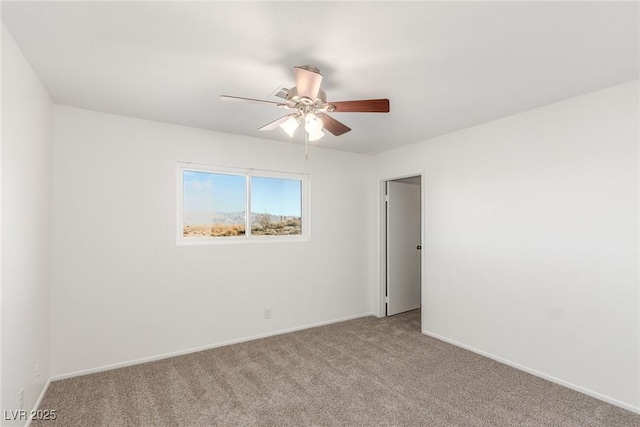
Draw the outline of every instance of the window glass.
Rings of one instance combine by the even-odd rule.
[[[245,235],[246,213],[246,177],[242,175],[236,175],[184,170],[183,175],[183,228],[182,232],[184,238],[203,237],[218,237],[241,236]]]
[[[251,235],[302,235],[302,180],[255,176],[251,176]]]

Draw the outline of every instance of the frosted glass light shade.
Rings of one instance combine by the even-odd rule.
[[[322,130],[323,126],[322,120],[312,113],[307,113],[305,117],[305,129],[310,135],[318,132]]]
[[[279,125],[288,135],[292,138],[299,124],[299,120],[296,117],[292,116],[290,118],[283,123]]]
[[[309,133],[308,137],[309,141],[315,141],[320,139],[324,136],[324,132],[321,131],[323,130],[318,130],[318,131],[311,133]]]

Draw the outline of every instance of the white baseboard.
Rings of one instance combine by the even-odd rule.
[[[629,404],[599,393],[560,379],[536,370],[519,364],[503,358],[456,341],[425,330],[421,332],[426,335],[486,357],[525,372],[552,382],[595,398],[630,411],[636,413],[640,414],[640,407]]]
[[[39,396],[34,405],[33,409],[34,411],[38,409],[45,395],[52,380],[50,377],[45,384]],[[31,417],[28,417],[24,427],[29,427],[32,421]]]
[[[55,381],[85,375],[126,367],[183,355],[235,344],[297,331],[341,322],[369,316],[376,316],[372,313],[363,313],[361,314],[304,325],[241,338],[178,351],[122,362],[99,367],[81,370],[52,376],[50,381]]]

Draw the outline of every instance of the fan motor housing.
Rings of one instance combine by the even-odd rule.
[[[332,106],[326,102],[326,93],[320,89],[315,100],[313,100],[307,97],[300,97],[296,87],[292,87],[287,94],[287,103],[290,108],[297,109],[301,112],[308,112],[331,111],[335,110]]]
[[[286,100],[296,102],[301,102],[301,98],[298,94],[297,88],[295,86],[288,90],[287,96]],[[326,94],[321,88],[318,92],[318,93],[317,97],[315,101],[321,101],[326,104]],[[309,99],[313,104],[314,100],[310,100],[309,98],[305,99]]]

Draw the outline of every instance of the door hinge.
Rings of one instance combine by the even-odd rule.
[[[384,201],[388,202],[389,200],[389,195],[385,195],[384,197]]]
[[[386,296],[385,295],[384,302],[388,304],[389,302],[389,298],[390,297]]]

